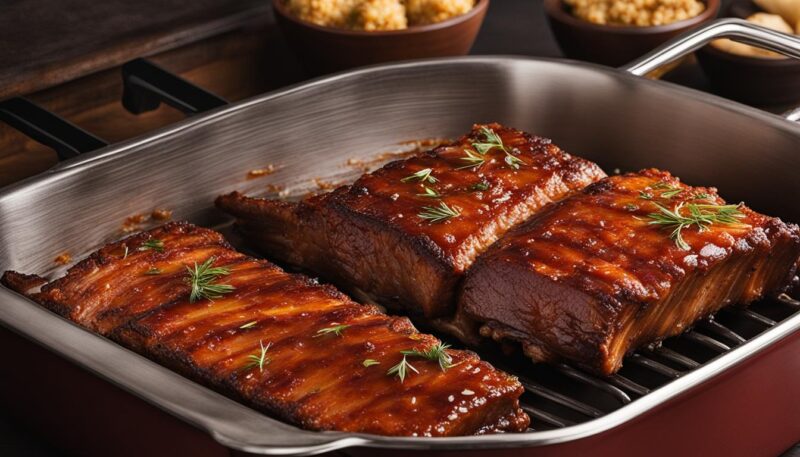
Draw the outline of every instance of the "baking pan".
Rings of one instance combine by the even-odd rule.
[[[744,199],[758,211],[800,222],[800,179],[800,126],[781,117],[696,91],[638,77],[693,50],[716,36],[733,36],[800,58],[799,41],[737,20],[722,20],[690,33],[634,63],[624,71],[570,61],[513,57],[474,57],[415,62],[370,68],[322,79],[210,111],[150,135],[70,159],[42,174],[0,191],[0,266],[5,270],[58,273],[52,259],[66,251],[76,258],[116,237],[129,216],[169,208],[173,218],[225,229],[230,221],[211,206],[215,196],[234,190],[301,195],[321,182],[340,182],[361,173],[350,164],[407,147],[409,139],[455,137],[475,122],[496,121],[552,138],[567,150],[597,162],[610,172],[655,166],[668,169],[691,184],[715,184],[729,201]],[[66,321],[5,288],[0,288],[0,321],[3,325],[174,417],[225,448],[239,452],[280,455],[311,454],[346,448],[355,454],[374,455],[377,448],[388,454],[450,452],[460,455],[564,455],[568,453],[647,455],[773,455],[800,439],[800,303],[785,296],[756,309],[769,324],[690,370],[684,370],[608,412],[563,427],[538,427],[548,421],[534,416],[533,430],[526,433],[447,438],[399,438],[335,432],[311,432],[274,420],[190,381],[138,355]],[[247,180],[248,170],[273,165],[277,171],[266,177]],[[783,306],[780,316],[764,316]]]

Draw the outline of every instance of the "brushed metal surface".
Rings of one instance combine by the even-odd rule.
[[[507,57],[449,59],[384,66],[331,77],[256,98],[185,121],[157,133],[62,163],[48,172],[0,191],[0,268],[32,272],[53,271],[53,258],[65,250],[78,255],[115,237],[127,216],[160,208],[173,209],[173,217],[209,226],[223,226],[228,220],[212,208],[215,196],[234,189],[266,194],[268,184],[279,184],[299,195],[314,187],[314,178],[336,181],[357,175],[359,170],[347,165],[348,159],[370,159],[377,153],[397,150],[407,140],[458,136],[474,122],[496,121],[550,137],[569,151],[600,163],[608,172],[654,166],[668,169],[692,184],[715,184],[729,201],[744,199],[756,210],[800,222],[798,167],[800,163],[800,127],[779,117],[695,91],[583,63]],[[535,446],[572,440],[597,434],[631,420],[769,347],[800,328],[800,313],[698,369],[599,419],[555,430],[517,434],[452,438],[394,438],[355,434],[307,432],[269,418],[198,385],[96,335],[83,330],[6,289],[0,287],[0,322],[173,414],[205,430],[229,447],[265,454],[310,454],[354,445],[423,449],[464,449]],[[269,164],[279,167],[273,176],[247,181],[246,171]]]

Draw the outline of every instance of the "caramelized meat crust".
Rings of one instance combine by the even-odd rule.
[[[79,324],[111,338],[187,376],[279,418],[313,430],[333,430],[407,436],[444,436],[526,430],[529,420],[517,403],[523,387],[513,377],[496,370],[471,352],[446,349],[453,367],[443,370],[437,361],[411,355],[407,358],[416,371],[408,370],[404,382],[386,371],[404,358],[400,351],[417,349],[423,352],[440,342],[432,336],[418,333],[407,319],[385,316],[374,307],[357,304],[339,292],[300,275],[288,274],[266,261],[251,258],[231,249],[219,233],[183,223],[172,223],[107,246],[71,268],[65,276],[50,283],[39,277],[6,272],[2,282]],[[234,288],[212,299],[188,300],[191,288],[187,268],[209,260],[228,271],[213,278],[213,284],[226,284]]]
[[[687,217],[695,211],[715,212],[714,206],[725,204],[714,189],[688,187],[666,172],[649,170],[607,178],[556,204],[508,234],[478,260],[465,279],[460,305],[472,317],[486,323],[482,330],[483,335],[520,341],[528,355],[537,360],[567,359],[603,375],[617,372],[625,355],[640,346],[683,332],[696,321],[730,304],[747,304],[768,294],[780,292],[792,279],[800,251],[800,230],[775,218],[764,216],[740,205],[733,220],[689,225],[680,230],[680,239],[674,232],[677,226],[653,224],[665,209]]]
[[[312,271],[354,293],[361,293],[382,304],[429,317],[452,315],[457,287],[464,272],[483,251],[509,229],[527,219],[541,208],[605,176],[597,165],[566,153],[546,139],[495,124],[473,126],[472,132],[452,143],[404,160],[393,162],[372,173],[366,174],[351,185],[338,188],[331,193],[309,198],[297,204],[246,197],[237,193],[219,197],[216,205],[238,218],[239,227],[245,236],[271,258]],[[445,215],[439,220],[431,220],[431,209],[440,210],[446,205]]]

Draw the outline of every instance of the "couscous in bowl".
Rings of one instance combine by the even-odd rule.
[[[474,6],[464,13],[442,21],[387,30],[369,28],[367,20],[361,28],[353,27],[349,28],[327,25],[324,17],[318,21],[307,18],[290,9],[284,0],[273,0],[273,7],[279,24],[290,45],[296,53],[301,63],[310,73],[317,74],[385,62],[426,58],[464,55],[468,53],[482,24],[490,0],[475,0]],[[384,18],[374,23],[387,26]],[[342,22],[353,18],[340,18]]]

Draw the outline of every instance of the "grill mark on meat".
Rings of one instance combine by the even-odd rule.
[[[385,372],[402,358],[400,350],[425,349],[439,342],[435,337],[418,333],[407,319],[385,316],[376,307],[357,304],[330,286],[321,285],[301,275],[289,275],[265,260],[253,259],[232,250],[218,233],[183,223],[172,223],[104,247],[70,269],[65,276],[47,284],[43,278],[6,271],[1,282],[64,316],[205,385],[270,414],[311,430],[336,430],[390,435],[445,436],[526,430],[529,420],[517,403],[523,390],[517,379],[495,369],[469,351],[447,350],[456,365],[443,372],[436,362],[417,358],[411,361],[420,372],[410,374],[403,383]],[[216,281],[236,288],[213,301],[188,302],[187,266],[205,261],[214,255],[214,266],[224,266],[231,271]],[[260,353],[260,344],[270,344],[263,373],[257,367],[245,369],[251,355]],[[137,250],[149,239],[163,240],[163,252]],[[317,331],[335,324],[348,325],[341,335],[319,335]],[[366,357],[378,360],[380,365],[366,368],[361,363]],[[166,272],[158,275],[144,275],[152,265]],[[458,394],[466,388],[476,393],[468,398]],[[253,320],[258,323],[242,330],[241,326]]]
[[[745,304],[785,289],[794,273],[800,251],[800,228],[742,207],[741,224],[712,224],[703,232],[692,226],[683,230],[683,237],[691,249],[682,251],[669,236],[670,230],[649,224],[647,215],[658,210],[655,202],[639,198],[639,193],[664,184],[684,190],[670,199],[661,199],[661,204],[672,207],[701,193],[711,195],[706,203],[725,204],[713,188],[688,187],[669,174],[654,169],[607,178],[550,207],[526,223],[508,233],[477,261],[465,279],[460,304],[466,313],[485,324],[480,333],[493,338],[519,340],[528,356],[541,361],[562,358],[604,375],[618,371],[625,355],[638,347],[682,332],[695,322],[732,303]],[[634,203],[636,210],[623,210]]]
[[[456,141],[406,159],[393,162],[374,172],[364,175],[351,185],[339,188],[328,194],[311,197],[296,204],[249,197],[234,193],[217,198],[217,206],[237,217],[237,226],[246,238],[269,257],[313,272],[351,292],[360,291],[378,303],[414,315],[449,318],[454,312],[456,291],[464,273],[478,256],[509,229],[527,219],[543,207],[606,176],[594,163],[569,155],[546,139],[496,124],[474,125],[471,132]],[[504,162],[505,152],[496,148],[486,153],[487,162],[478,169],[463,169],[465,150],[474,150],[473,143],[483,142],[481,127],[490,128],[499,135],[508,150],[515,150],[525,163],[516,171]],[[423,207],[437,204],[438,200],[420,196],[425,186],[435,189],[450,207],[457,207],[461,215],[439,223],[425,222],[417,216]],[[403,178],[426,168],[431,169],[437,183],[403,182]],[[473,185],[487,182],[489,189],[475,191]],[[449,324],[460,326],[457,318]]]

